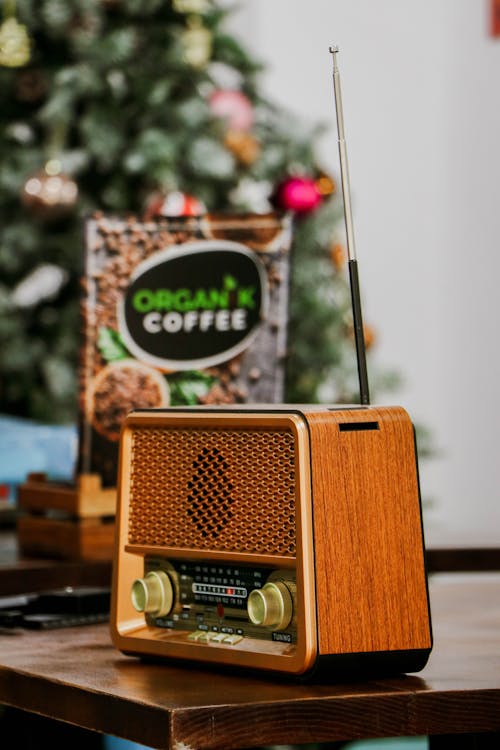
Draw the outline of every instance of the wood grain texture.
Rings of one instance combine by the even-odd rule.
[[[368,409],[310,413],[306,415],[310,426],[313,498],[316,592],[318,612],[319,647],[320,654],[355,653],[429,648],[431,640],[426,589],[423,543],[413,429],[407,413],[398,407],[374,407]],[[338,425],[354,423],[378,423],[378,429],[340,431]]]
[[[287,744],[402,735],[496,732],[500,731],[500,574],[459,576],[437,576],[431,580],[431,599],[434,616],[435,646],[427,667],[417,676],[337,684],[297,684],[284,680],[157,664],[143,664],[112,649],[105,625],[48,632],[9,632],[0,634],[0,702],[85,727],[169,750],[219,750],[276,744]]]

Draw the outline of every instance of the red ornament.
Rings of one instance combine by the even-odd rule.
[[[198,216],[205,213],[206,209],[202,202],[192,196],[183,193],[179,191],[174,191],[168,194],[160,193],[154,193],[147,203],[143,218],[147,221],[161,217]]]
[[[493,37],[500,37],[500,0],[490,0],[490,35]]]
[[[290,177],[280,184],[277,188],[274,194],[273,201],[279,208],[305,214],[314,210],[322,201],[322,195],[314,179],[306,177]]]
[[[223,89],[212,93],[209,100],[210,110],[214,116],[223,119],[227,121],[228,128],[238,131],[247,131],[251,129],[254,121],[254,112],[252,104],[246,95],[237,90]]]

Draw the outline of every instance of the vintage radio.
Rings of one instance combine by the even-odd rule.
[[[129,415],[122,435],[111,629],[116,646],[126,653],[265,669],[300,675],[327,666],[334,674],[347,671],[417,671],[426,663],[431,643],[418,479],[413,426],[406,412],[398,407],[269,407],[141,411]]]
[[[129,414],[121,435],[117,526],[111,618],[112,638],[119,649],[130,654],[254,668],[308,677],[322,669],[334,676],[364,672],[418,671],[425,665],[432,645],[414,432],[409,416],[401,407],[370,407],[357,267],[354,249],[336,48],[331,48],[334,62],[334,81],[361,406],[260,406],[149,410]]]

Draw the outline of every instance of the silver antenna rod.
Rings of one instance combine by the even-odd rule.
[[[337,126],[342,188],[346,231],[347,239],[347,248],[349,261],[356,258],[351,202],[349,175],[346,144],[345,139],[343,113],[341,89],[340,77],[337,60],[337,55],[339,51],[338,46],[331,46],[330,50],[333,60],[333,79]]]
[[[361,404],[368,405],[370,401],[366,359],[366,354],[357,263],[354,239],[347,153],[345,140],[340,79],[337,60],[338,46],[330,46],[329,50],[333,59],[333,80],[337,125],[342,189],[346,232],[348,260],[354,328],[354,334],[356,349]]]

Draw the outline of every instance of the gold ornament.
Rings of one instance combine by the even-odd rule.
[[[174,10],[179,13],[189,14],[193,13],[200,14],[206,13],[210,8],[210,4],[209,0],[173,0],[172,5]]]
[[[320,194],[324,197],[332,195],[336,190],[336,186],[334,180],[327,174],[322,172],[316,180],[315,184]]]
[[[21,67],[28,63],[30,59],[31,43],[26,27],[18,22],[14,17],[8,17],[0,26],[0,65],[8,67]]]
[[[60,166],[58,160],[50,160],[44,169],[28,177],[24,185],[21,199],[23,204],[38,218],[44,221],[53,221],[65,217],[74,209],[78,196],[78,186],[71,178],[60,171]]]
[[[363,327],[365,346],[367,350],[371,348],[374,344],[376,340],[376,334],[375,330],[372,326],[365,324]]]
[[[261,153],[261,148],[260,144],[255,137],[248,133],[243,131],[233,130],[228,130],[224,139],[224,143],[226,147],[235,157],[240,163],[246,166],[251,166],[259,157]]]
[[[371,349],[376,341],[376,333],[374,328],[370,325],[364,323],[363,328],[364,341],[366,350]],[[353,324],[350,322],[346,327],[347,333],[350,339],[354,340],[355,337]]]
[[[196,16],[192,16],[188,21],[189,28],[182,34],[181,40],[184,50],[184,57],[187,63],[196,68],[201,68],[205,66],[210,58],[212,50],[212,35],[210,31],[203,27],[201,19]]]
[[[334,267],[338,271],[342,270],[345,264],[346,258],[346,253],[345,249],[343,245],[339,243],[333,243],[330,249],[330,258]]]

